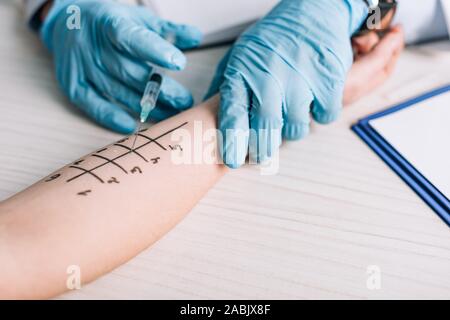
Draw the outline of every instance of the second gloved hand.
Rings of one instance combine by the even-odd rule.
[[[54,56],[57,80],[69,99],[93,119],[105,127],[126,134],[135,131],[136,121],[117,104],[122,104],[137,113],[140,113],[140,100],[153,65],[173,70],[182,70],[185,66],[187,60],[180,50],[197,46],[201,40],[201,35],[197,28],[167,22],[153,15],[147,8],[120,4],[114,1],[102,0],[55,0],[51,9],[43,24],[41,31],[42,40]],[[157,107],[149,116],[154,120],[161,120],[192,106],[193,100],[189,91],[169,77],[165,77]],[[173,37],[175,41],[174,45],[165,40],[165,37]],[[79,15],[79,27],[75,15]]]
[[[328,123],[336,119],[342,107],[343,91],[347,73],[352,64],[353,56],[350,38],[360,27],[369,12],[364,0],[283,0],[266,16],[243,34],[221,62],[207,97],[220,91],[221,97],[219,116],[219,127],[223,136],[222,157],[227,165],[234,168],[241,166],[245,161],[248,150],[252,161],[262,162],[274,154],[281,143],[281,138],[296,140],[308,135],[310,123],[310,112],[315,120],[321,123]]]

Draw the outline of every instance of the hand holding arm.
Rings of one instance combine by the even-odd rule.
[[[225,139],[222,151],[224,162],[231,167],[238,167],[244,164],[248,149],[254,160],[261,162],[271,156],[280,145],[282,136],[287,139],[299,139],[308,135],[310,123],[310,112],[315,120],[321,123],[327,123],[336,119],[341,110],[345,80],[353,61],[352,49],[350,39],[353,33],[359,29],[368,13],[368,8],[363,0],[342,0],[338,1],[320,0],[283,0],[265,17],[244,33],[220,64],[208,96],[220,91],[221,97],[219,116],[219,127]],[[247,133],[248,139],[242,144],[242,135]]]

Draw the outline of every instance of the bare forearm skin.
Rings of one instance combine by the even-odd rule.
[[[158,240],[183,218],[226,171],[222,164],[174,164],[170,156],[172,141],[169,134],[157,140],[166,150],[152,142],[137,150],[149,163],[133,152],[114,161],[120,166],[109,163],[93,171],[103,182],[88,173],[70,181],[84,171],[68,166],[0,204],[0,298],[47,298],[66,291],[67,267],[74,264],[81,268],[82,282],[87,283],[121,265]],[[201,121],[204,130],[216,128],[216,110],[217,98],[152,127],[144,133],[152,139],[184,123],[183,128],[192,134],[194,121]],[[104,162],[92,154],[83,158],[81,163],[73,162],[72,166],[91,169]],[[124,153],[124,148],[113,145],[98,154],[112,160]],[[145,138],[139,138],[137,147],[150,141]],[[121,144],[132,146],[132,137]],[[183,146],[183,152],[189,152],[189,143]],[[160,157],[157,163],[149,159]],[[136,170],[132,173],[134,167],[139,167],[142,173]]]

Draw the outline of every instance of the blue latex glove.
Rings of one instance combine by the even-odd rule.
[[[245,161],[248,150],[252,161],[262,162],[275,153],[281,144],[282,137],[292,140],[301,139],[309,133],[310,115],[319,123],[329,123],[337,118],[342,107],[343,90],[347,74],[352,64],[353,56],[350,38],[354,32],[358,30],[368,14],[368,8],[363,0],[283,0],[265,17],[245,32],[227,54],[220,64],[207,96],[211,96],[220,90],[221,96],[219,116],[219,127],[223,136],[222,157],[225,163],[232,168],[240,167]]]
[[[89,116],[102,125],[118,132],[127,134],[135,131],[136,121],[119,104],[123,105],[136,113],[140,113],[140,101],[147,80],[152,68],[150,64],[173,70],[180,70],[185,67],[186,58],[178,48],[183,49],[197,46],[201,40],[201,34],[198,29],[190,26],[174,24],[163,20],[153,15],[147,8],[120,4],[114,1],[102,0],[55,0],[53,5],[41,29],[41,38],[54,57],[57,80],[69,99]],[[193,105],[193,99],[189,91],[169,77],[164,77],[158,106],[149,116],[154,120],[161,120]],[[73,4],[79,9],[81,20],[80,29],[69,28],[67,22],[71,26],[76,22],[73,18],[77,11],[71,11]],[[175,37],[175,46],[164,39],[164,37]]]

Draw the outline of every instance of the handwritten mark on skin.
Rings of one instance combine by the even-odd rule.
[[[120,182],[116,179],[118,178],[112,177],[107,181],[109,184],[114,183],[119,184]]]
[[[181,145],[177,145],[179,144],[175,145],[169,145],[169,148],[172,150],[178,150],[183,151],[183,147],[182,149]]]
[[[142,169],[141,171],[140,167],[137,166],[135,167],[131,170],[132,175],[133,174],[138,173],[142,174]]]

